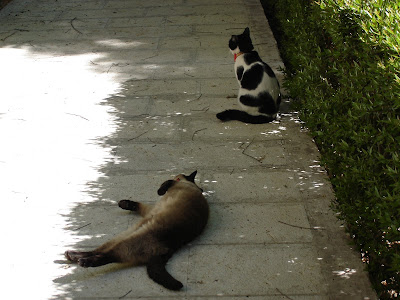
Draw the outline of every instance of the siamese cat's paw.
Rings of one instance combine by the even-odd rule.
[[[91,267],[96,267],[101,266],[107,263],[108,263],[108,261],[105,256],[101,255],[95,255],[93,256],[85,257],[81,258],[78,260],[78,264],[82,267],[86,268]]]
[[[128,200],[122,200],[118,202],[119,207],[125,210],[136,211],[137,211],[139,207],[139,203],[134,201]]]
[[[82,258],[78,260],[78,263],[80,266],[85,268],[92,267],[94,263],[93,258],[94,257],[91,257],[87,258]]]
[[[79,259],[75,257],[77,256],[74,256],[75,251],[72,251],[68,250],[64,252],[64,255],[67,260],[72,262],[76,261],[75,262]]]
[[[68,261],[74,262],[78,262],[80,258],[86,257],[92,255],[92,253],[90,252],[84,252],[78,251],[68,250],[64,252],[64,255]]]

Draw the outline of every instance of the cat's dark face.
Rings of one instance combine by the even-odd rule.
[[[231,39],[229,41],[229,47],[232,53],[236,54],[240,52],[244,52],[244,53],[252,51],[254,49],[250,36],[250,31],[248,27],[247,27],[242,34],[238,35],[232,35]]]

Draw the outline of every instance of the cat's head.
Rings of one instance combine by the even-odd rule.
[[[183,174],[180,174],[174,177],[174,180],[177,181],[189,181],[193,183],[195,183],[195,177],[197,173],[197,170],[191,173],[191,174],[187,176]]]
[[[245,53],[250,52],[254,49],[250,36],[250,31],[248,27],[247,27],[242,34],[238,35],[232,35],[231,39],[229,41],[229,47],[232,53],[235,54],[241,52]]]
[[[195,182],[195,177],[197,173],[197,170],[188,175],[180,174],[174,177],[174,179],[175,181],[190,182],[194,183],[197,187],[198,188],[203,192],[203,189],[199,188]]]

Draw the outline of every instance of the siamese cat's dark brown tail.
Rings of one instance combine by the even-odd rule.
[[[151,259],[151,260],[147,265],[147,272],[149,277],[155,282],[163,286],[168,289],[173,290],[179,290],[183,287],[182,283],[171,276],[166,270],[165,266],[170,256],[159,256]]]

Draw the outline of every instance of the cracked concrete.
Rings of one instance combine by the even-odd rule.
[[[255,47],[262,58],[272,66],[281,82],[283,64],[260,3],[255,0],[87,0],[14,0],[0,11],[0,121],[1,127],[0,174],[3,203],[2,223],[5,284],[2,293],[8,299],[220,299],[291,299],[302,300],[337,299],[376,299],[360,258],[330,207],[334,195],[325,172],[319,164],[318,150],[297,116],[285,101],[279,120],[270,124],[249,125],[236,122],[222,123],[214,116],[219,111],[236,106],[237,83],[233,71],[233,59],[227,48],[228,38],[249,26]],[[188,173],[198,169],[198,183],[203,189],[210,204],[211,216],[204,234],[175,255],[168,264],[168,270],[185,285],[181,292],[168,291],[151,281],[143,267],[130,268],[115,264],[93,269],[84,269],[67,263],[62,254],[69,248],[91,249],[134,224],[140,218],[119,209],[115,202],[124,199],[152,202],[157,200],[156,190],[163,181],[178,173]]]

